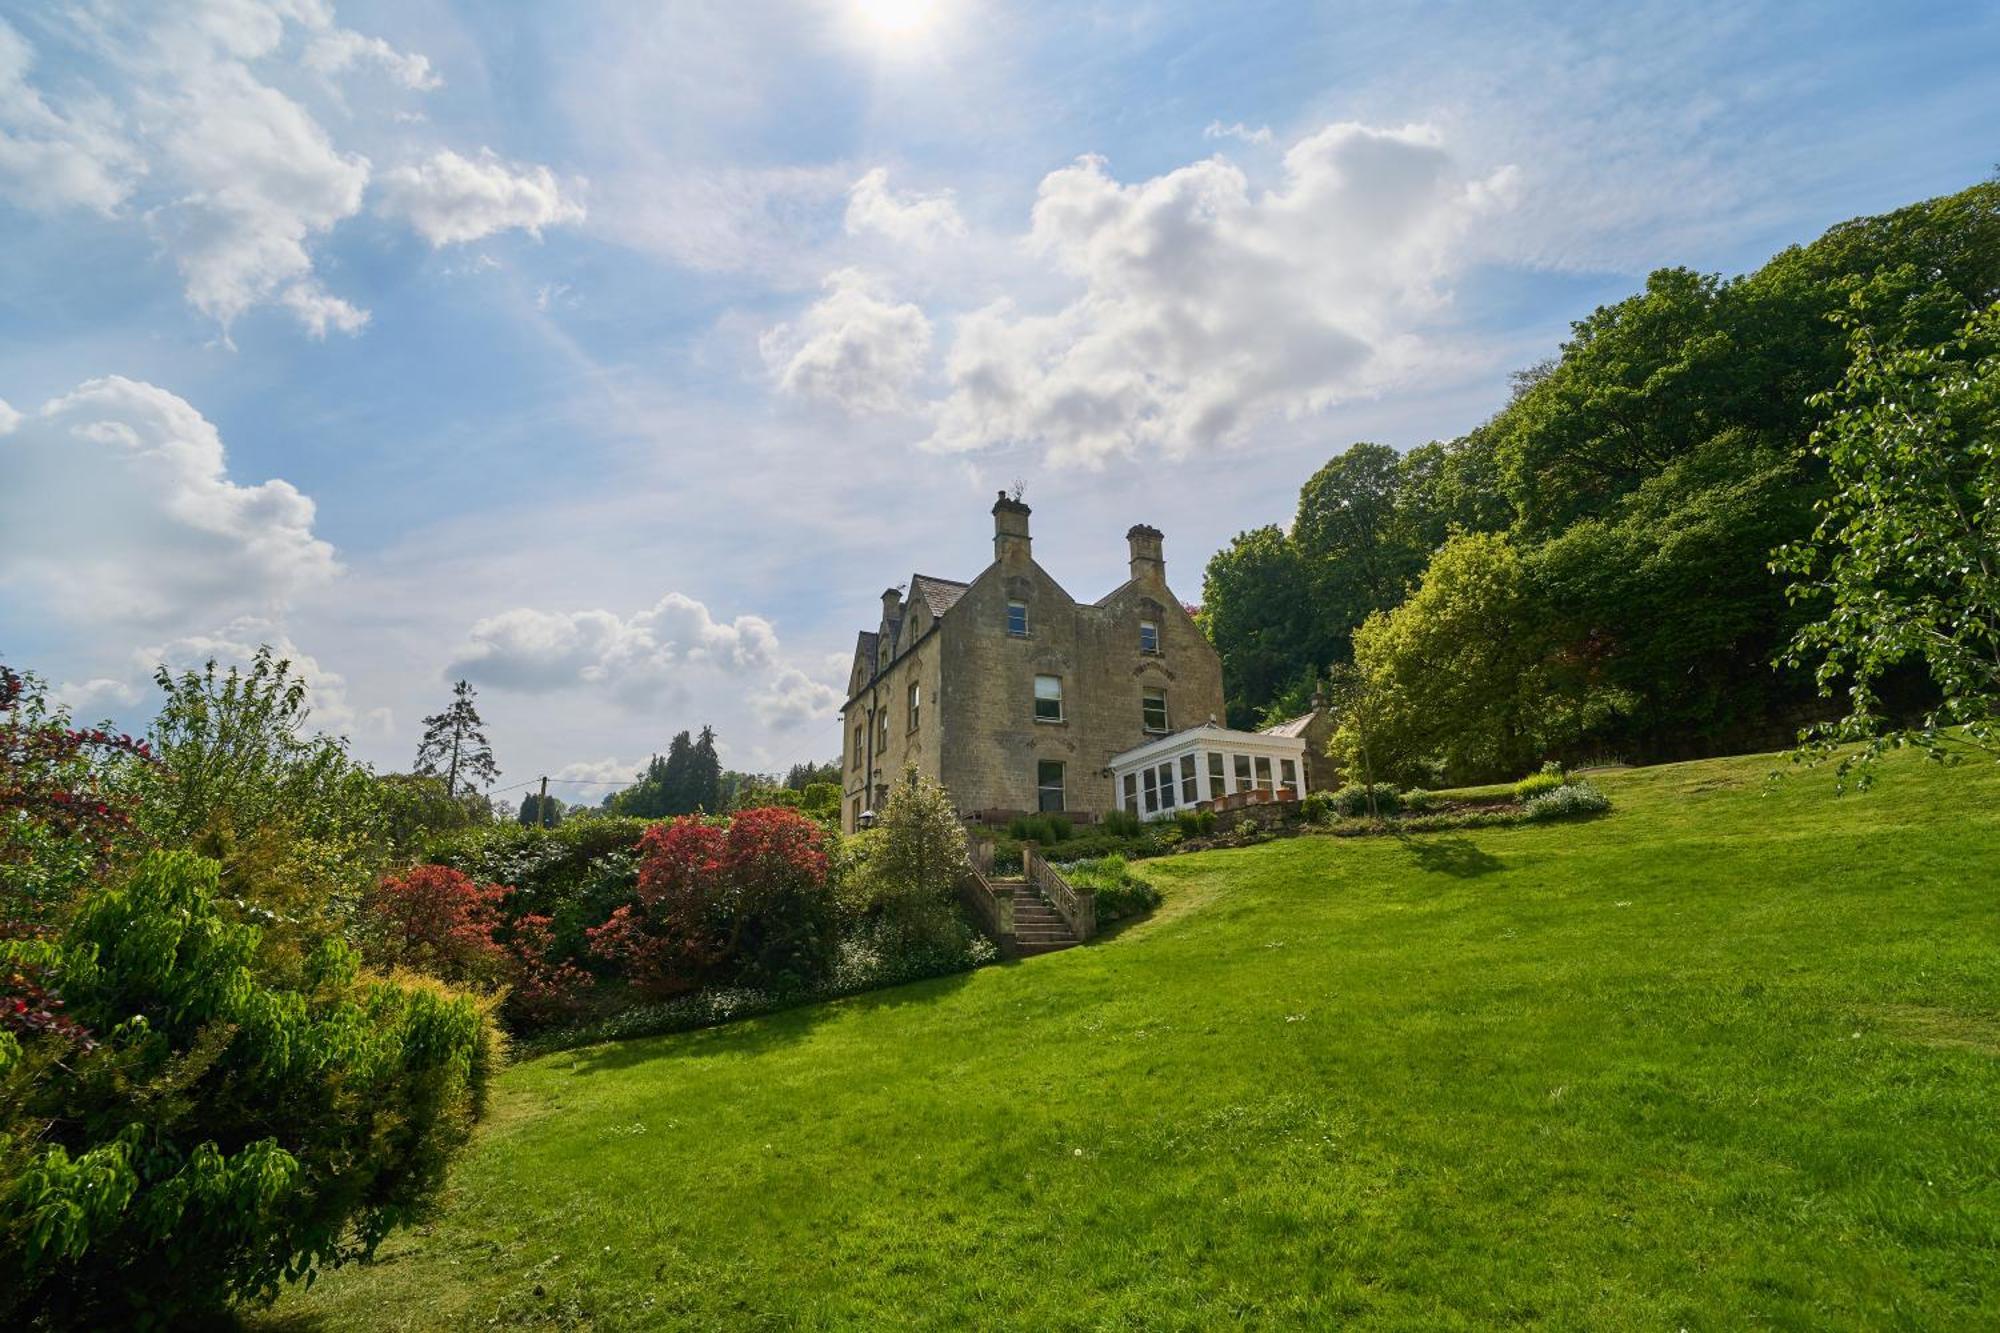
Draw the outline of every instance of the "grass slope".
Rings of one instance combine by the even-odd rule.
[[[1589,823],[1409,838],[1303,839],[1148,863],[1169,898],[1155,918],[1090,947],[716,1030],[551,1056],[510,1070],[440,1222],[390,1241],[377,1265],[336,1273],[265,1318],[276,1324],[347,1329],[523,1324],[634,1327],[1482,1327],[1510,1323],[1599,1328],[1993,1327],[2000,1318],[2000,1192],[1995,1133],[2000,1117],[2000,771],[1896,763],[1874,793],[1835,799],[1819,773],[1762,792],[1768,757],[1609,774],[1614,813]]]

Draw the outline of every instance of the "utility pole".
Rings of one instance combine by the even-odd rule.
[[[549,827],[547,797],[548,776],[543,775],[540,780],[540,790],[537,813],[538,817],[538,826],[545,828]]]

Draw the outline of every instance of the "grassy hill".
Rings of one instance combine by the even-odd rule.
[[[2000,1319],[2000,1117],[2000,769],[1895,763],[1875,793],[1834,798],[1826,775],[1801,775],[1764,794],[1772,759],[1752,757],[1608,774],[1614,813],[1589,823],[1392,839],[1307,838],[1147,863],[1168,899],[1156,917],[1090,947],[707,1032],[562,1054],[509,1070],[444,1218],[282,1304],[269,1323],[335,1329],[509,1324],[635,1327],[1468,1327],[1510,1323],[1599,1328],[1993,1327]]]

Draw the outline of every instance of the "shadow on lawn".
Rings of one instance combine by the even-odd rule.
[[[1463,836],[1447,838],[1413,838],[1405,835],[1398,838],[1404,849],[1420,869],[1461,878],[1475,878],[1502,869],[1505,863]]]
[[[676,1033],[629,1037],[539,1057],[576,1074],[628,1068],[655,1060],[758,1055],[801,1039],[820,1023],[832,1017],[931,1002],[964,984],[975,972],[967,971],[822,1000],[802,1000],[798,1005],[761,1015],[748,1015],[715,1025]]]

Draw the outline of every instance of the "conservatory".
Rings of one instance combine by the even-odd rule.
[[[1243,805],[1297,800],[1305,794],[1305,742],[1301,737],[1231,730],[1212,722],[1156,739],[1112,757],[1109,767],[1116,805],[1146,821],[1169,818],[1183,810],[1229,810]]]

